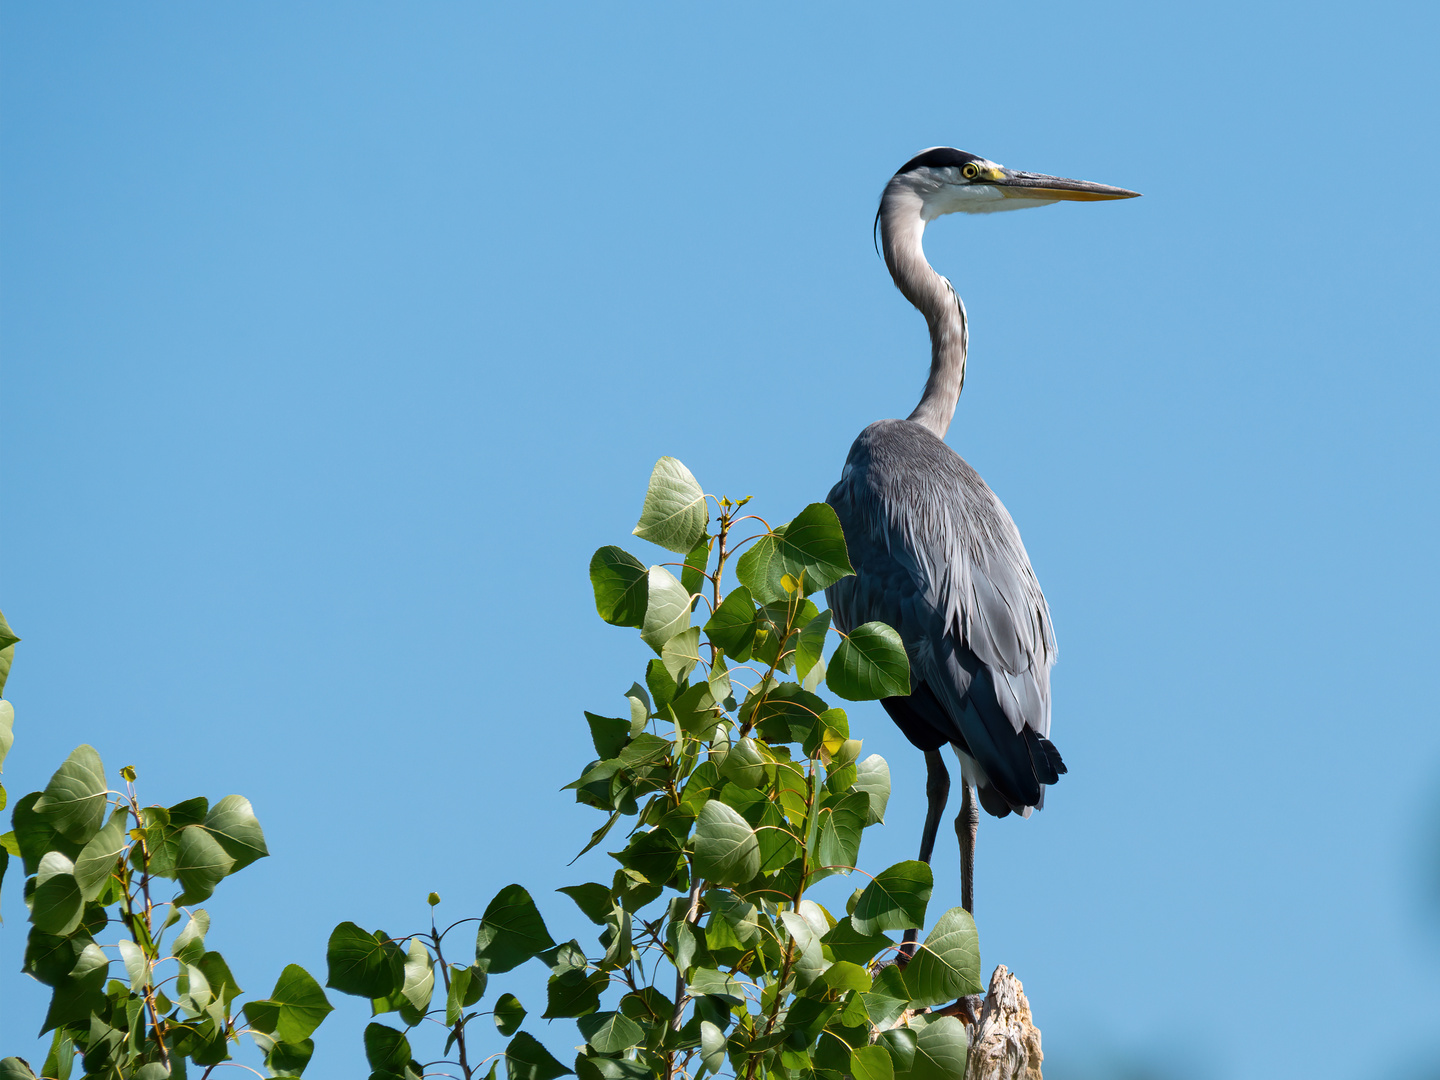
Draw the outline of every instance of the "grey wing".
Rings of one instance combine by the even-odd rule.
[[[868,460],[853,461],[828,498],[843,525],[856,573],[826,591],[836,622],[843,630],[876,619],[893,626],[905,641],[912,668],[912,697],[887,701],[886,707],[912,741],[923,746],[916,730],[926,728],[954,743],[974,759],[1003,798],[993,812],[1009,807],[1021,812],[1043,801],[1043,783],[1053,783],[1065,767],[1048,739],[1050,724],[1049,670],[1057,655],[1048,609],[1016,529],[1002,505],[967,464],[937,440],[932,459],[898,477],[893,469],[872,469]]]

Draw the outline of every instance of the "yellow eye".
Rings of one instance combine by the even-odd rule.
[[[975,163],[971,162],[962,166],[961,171],[963,177],[968,180],[973,180],[979,175],[980,169]]]

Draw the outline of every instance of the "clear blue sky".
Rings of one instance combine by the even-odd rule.
[[[6,787],[31,791],[77,742],[95,743],[111,770],[132,762],[153,801],[241,792],[253,799],[275,854],[221,887],[212,937],[255,993],[292,959],[319,971],[334,922],[418,930],[431,888],[458,918],[519,879],[566,937],[585,929],[553,888],[607,872],[603,855],[563,868],[596,822],[556,792],[590,756],[581,710],[613,711],[646,656],[637,639],[595,618],[584,569],[595,546],[626,541],[654,458],[675,454],[716,494],[749,495],[779,520],[826,493],[861,427],[913,407],[928,356],[923,322],[895,291],[870,245],[873,208],[887,175],[920,147],[951,143],[1011,166],[1138,188],[1143,200],[937,222],[926,248],[969,303],[970,375],[949,442],[985,475],[1019,523],[1059,628],[1054,735],[1072,769],[1034,820],[981,823],[976,905],[986,966],[1004,961],[1023,978],[1045,1037],[1048,1078],[1412,1080],[1440,1045],[1440,907],[1427,898],[1440,840],[1440,734],[1432,685],[1437,531],[1436,8],[1418,3],[960,4],[593,8],[443,3],[52,5],[0,5],[0,234],[5,426],[3,608],[24,640],[8,691],[19,717]],[[922,763],[876,707],[859,707],[851,725],[892,762],[898,792],[866,858],[880,867],[913,853],[923,812]],[[45,996],[18,975],[26,920],[12,868],[0,936],[4,1052],[29,1051]],[[356,1076],[364,1010],[349,1000],[324,1028],[315,1076]],[[937,889],[958,897],[957,859],[942,845]]]

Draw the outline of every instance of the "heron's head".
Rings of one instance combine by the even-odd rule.
[[[925,221],[953,212],[984,213],[1048,205],[1061,201],[1102,201],[1137,197],[1140,193],[1116,187],[1047,175],[1013,170],[981,157],[950,147],[936,147],[921,152],[898,170],[887,186],[886,197],[899,196],[920,199],[920,217]]]

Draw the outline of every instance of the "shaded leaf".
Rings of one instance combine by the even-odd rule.
[[[803,628],[794,643],[796,672],[803,681],[816,664],[821,662],[823,649],[831,620],[831,613],[827,610],[810,619]]]
[[[403,1033],[386,1025],[371,1022],[365,1029],[363,1038],[367,1061],[374,1070],[402,1074],[410,1062],[412,1055],[410,1044]]]
[[[609,887],[593,882],[580,885],[564,887],[555,890],[570,897],[589,920],[598,925],[604,925],[609,917],[613,908]]]
[[[866,1045],[857,1047],[850,1052],[849,1071],[854,1080],[893,1080],[895,1073],[891,1056],[883,1047],[876,1045]]]
[[[895,696],[908,696],[911,691],[909,666],[903,643],[895,630],[881,622],[869,622],[857,628],[844,637],[829,662],[827,669],[827,685],[837,696],[854,701],[874,700]]]
[[[122,806],[114,811],[107,822],[84,847],[76,859],[74,873],[85,901],[93,901],[98,897],[111,875],[129,843],[126,827],[128,816],[126,811]]]
[[[857,931],[851,918],[839,919],[834,928],[821,939],[837,962],[849,962],[866,967],[885,950],[892,948],[895,944],[893,940],[880,933],[865,935]]]
[[[338,924],[332,933],[327,946],[327,985],[342,992],[370,999],[387,997],[399,990],[403,977],[403,954],[397,946],[381,934],[369,934],[351,921]]]
[[[734,661],[741,663],[749,660],[756,627],[756,609],[749,590],[741,586],[728,592],[703,627],[708,639]]]
[[[520,1026],[526,1014],[526,1010],[517,998],[513,994],[507,993],[497,999],[493,1012],[495,1022],[500,1034],[507,1037],[515,1032]]]
[[[174,870],[184,890],[179,902],[189,904],[205,900],[212,895],[216,886],[235,866],[235,861],[225,850],[213,835],[202,826],[192,825],[179,830]]]
[[[540,1043],[527,1033],[519,1032],[504,1051],[508,1080],[552,1080],[572,1072],[552,1056]]]
[[[782,580],[787,574],[798,581],[807,596],[854,572],[846,551],[842,529],[833,509],[825,503],[812,503],[790,522],[757,540],[737,562],[736,573],[742,583],[763,603],[784,599],[786,592]]]
[[[582,1036],[597,1053],[606,1054],[620,1053],[641,1042],[645,1032],[637,1022],[619,1012],[598,1012],[579,1018],[576,1022]]]
[[[644,564],[623,549],[615,546],[605,546],[595,552],[590,563],[589,571],[597,612],[604,621],[613,625],[632,627],[639,627],[643,624],[648,598],[647,572]]]
[[[31,920],[36,929],[48,934],[66,937],[79,927],[83,915],[84,899],[73,872],[73,863],[61,853],[52,850],[42,857],[35,876],[35,887],[30,897]]]
[[[599,1010],[601,992],[608,986],[609,978],[602,972],[587,974],[584,968],[568,968],[549,978],[547,985],[547,1006],[542,1018],[548,1019],[581,1017]]]
[[[929,866],[916,859],[896,864],[885,870],[866,886],[857,901],[852,920],[858,933],[864,937],[884,931],[901,930],[923,926],[925,910],[933,885],[933,877]]]
[[[510,970],[541,952],[555,945],[529,893],[518,884],[511,884],[500,891],[487,907],[477,935],[476,961],[491,974],[499,974]]]
[[[319,983],[301,966],[291,963],[282,970],[268,1001],[276,1010],[273,1031],[286,1043],[303,1044],[333,1009]],[[245,1011],[249,1016],[249,1004]]]

